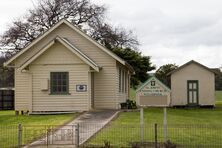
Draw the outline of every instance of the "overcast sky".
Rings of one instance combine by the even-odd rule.
[[[105,4],[108,9],[108,19],[113,25],[120,26],[133,30],[141,44],[139,48],[144,55],[151,56],[152,62],[158,67],[164,64],[173,63],[180,65],[193,59],[210,67],[220,67],[222,63],[222,1],[220,0],[102,0],[91,0],[98,4]],[[5,1],[2,1],[0,5],[0,33],[3,33],[14,19],[24,14],[26,10],[33,7],[32,0],[9,0]]]

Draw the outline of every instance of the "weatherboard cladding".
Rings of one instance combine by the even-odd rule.
[[[187,81],[192,80],[198,80],[199,88],[199,105],[215,105],[215,73],[214,73],[208,68],[206,68],[202,66],[196,62],[191,62],[188,64],[183,64],[187,66],[184,66],[177,71],[171,74],[171,105],[174,106],[178,106],[187,105],[187,97],[188,99],[187,92]]]
[[[32,110],[36,111],[45,110],[50,111],[73,110],[88,110],[90,107],[90,90],[85,93],[80,93],[76,94],[74,85],[83,83],[89,85],[91,84],[91,80],[89,71],[91,70],[89,66],[78,57],[72,53],[63,45],[59,43],[55,43],[52,47],[51,52],[49,48],[29,65],[29,71],[26,73],[19,71],[16,73],[15,80],[15,87],[16,91],[15,96],[15,110]],[[53,40],[58,36],[62,38],[66,38],[73,45],[97,64],[102,67],[102,71],[94,73],[94,94],[95,102],[94,104],[95,108],[119,108],[119,96],[116,91],[118,86],[116,85],[117,79],[117,75],[116,60],[97,46],[78,33],[65,23],[63,23],[41,39],[28,50],[16,58],[14,62],[17,67],[22,65],[31,57],[36,54],[48,43]],[[62,71],[70,71],[70,84],[73,85],[69,87],[71,95],[61,96],[49,95],[47,91],[40,91],[40,79],[49,79],[50,71]]]

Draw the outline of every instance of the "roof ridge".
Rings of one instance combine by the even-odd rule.
[[[185,63],[176,69],[168,73],[167,76],[168,76],[176,72],[189,65],[192,63],[193,63],[200,66],[205,69],[211,72],[216,74],[212,69],[194,60],[190,60],[189,62]]]

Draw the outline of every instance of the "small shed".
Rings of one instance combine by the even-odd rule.
[[[168,75],[171,75],[171,106],[214,106],[215,104],[215,71],[193,60],[192,60],[187,63],[181,66],[177,69],[169,73]]]
[[[153,76],[150,78],[144,83],[136,90],[136,101],[138,105],[147,106],[169,106],[170,104],[170,88],[169,88],[154,76]]]

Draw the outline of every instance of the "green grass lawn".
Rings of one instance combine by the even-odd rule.
[[[221,107],[222,107],[222,91],[217,91],[215,92],[216,106]]]
[[[199,144],[203,144],[207,145],[216,144],[222,140],[222,135],[221,137],[222,129],[222,117],[222,109],[179,109],[167,108],[167,121],[169,126],[168,131],[168,138],[172,140],[173,142],[181,145],[188,144],[195,145]],[[140,115],[139,111],[135,112],[122,112],[117,119],[113,121],[94,138],[88,144],[101,144],[104,140],[108,140],[111,144],[125,146],[131,141],[140,141]],[[148,108],[144,110],[144,124],[145,122],[144,136],[147,141],[154,141],[154,124],[157,123],[159,128],[158,133],[158,139],[160,142],[164,142],[163,133],[163,108]],[[215,127],[219,126],[219,128]]]
[[[222,108],[205,109],[203,108],[183,109],[167,108],[168,137],[171,141],[180,145],[184,145],[189,144],[193,146],[201,144],[211,146],[215,146],[218,144],[222,145],[222,124]],[[88,144],[93,144],[95,145],[102,144],[104,140],[108,140],[111,144],[126,147],[130,141],[140,141],[140,115],[139,110],[135,112],[122,112],[117,119],[113,121],[105,128],[93,138],[89,142]],[[144,110],[144,121],[145,125],[144,132],[144,137],[146,141],[154,141],[154,124],[157,123],[158,125],[158,139],[160,142],[164,142],[163,133],[163,108],[148,108]],[[217,90],[216,95],[217,105],[222,99],[222,92]],[[134,95],[133,88],[130,93]]]
[[[23,128],[23,144],[29,143],[40,136],[45,132],[48,125],[53,125],[55,126],[64,124],[70,121],[76,117],[78,113],[74,114],[70,114],[50,115],[23,115],[15,116],[15,112],[13,111],[0,111],[0,147],[15,147],[17,144],[17,133],[18,129],[17,127],[19,123],[21,123]]]

